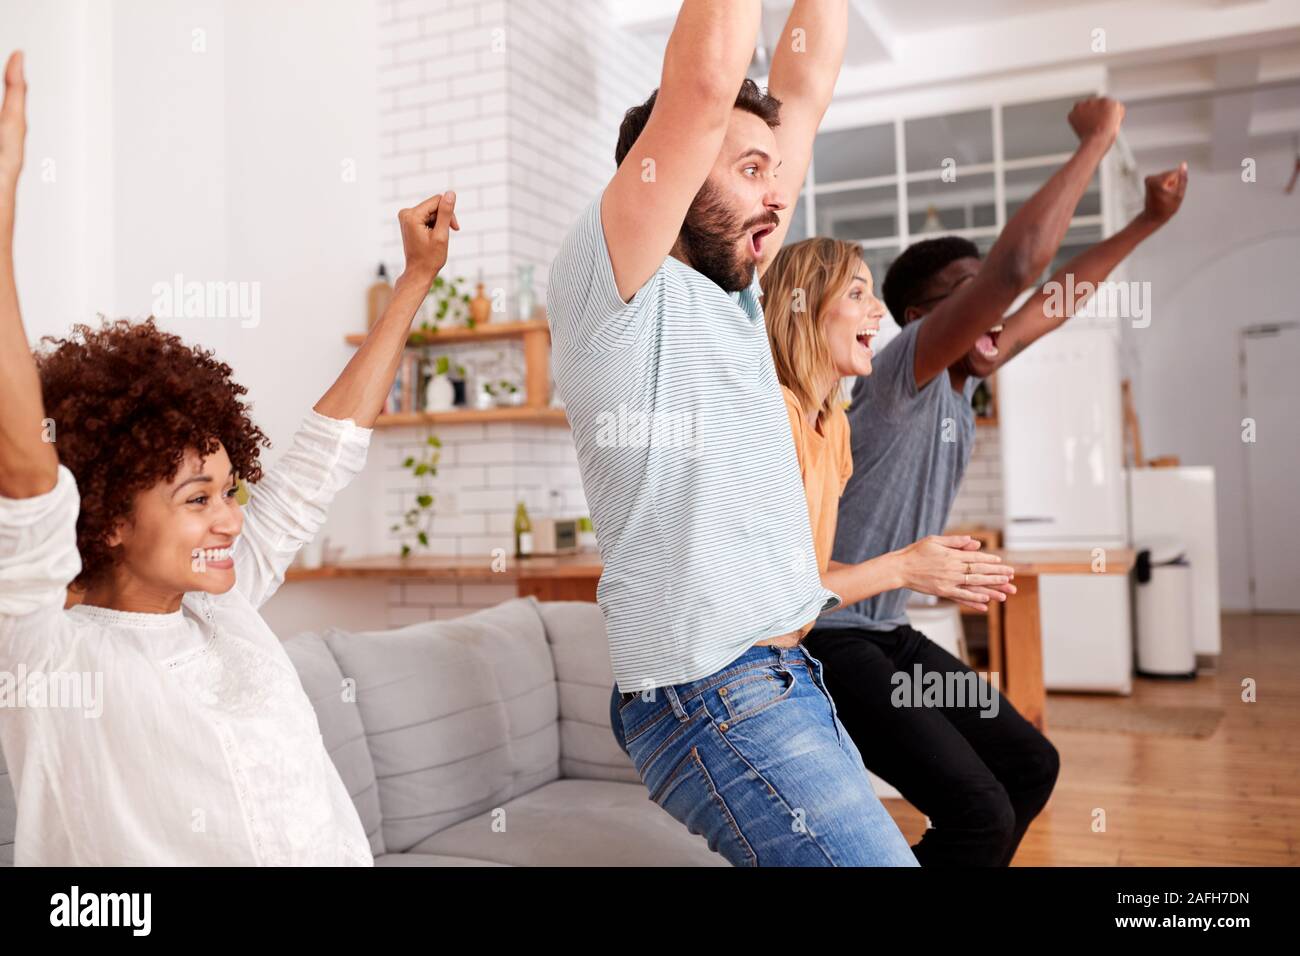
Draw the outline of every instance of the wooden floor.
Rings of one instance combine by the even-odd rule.
[[[1300,615],[1224,615],[1223,650],[1216,673],[1185,682],[1135,679],[1133,701],[1151,705],[1219,707],[1226,713],[1216,732],[1206,739],[1166,736],[1052,730],[1048,704],[1048,735],[1061,754],[1061,773],[1052,799],[1022,841],[1014,866],[1080,865],[1121,866],[1300,865]],[[925,828],[925,817],[901,799],[883,801],[910,842],[915,843]],[[1257,703],[1242,703],[1242,680],[1255,678]],[[1106,832],[1092,832],[1094,808],[1105,809]]]

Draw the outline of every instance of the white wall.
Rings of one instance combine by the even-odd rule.
[[[334,379],[350,354],[342,338],[364,324],[364,289],[373,252],[373,199],[377,173],[374,143],[374,11],[366,0],[342,4],[258,3],[251,0],[140,0],[114,6],[115,298],[106,311],[140,318],[152,311],[156,284],[182,274],[186,281],[256,282],[261,306],[256,323],[236,317],[175,318],[160,323],[188,340],[215,349],[249,391],[256,419],[274,442],[268,462],[286,447],[300,418]],[[334,524],[359,515],[346,499],[334,514]],[[343,175],[350,160],[356,177]]]
[[[105,92],[109,86],[111,21],[106,8],[86,0],[10,0],[0,6],[0,57],[15,49],[24,50],[28,85],[28,130],[24,171],[19,185],[15,253],[18,285],[26,328],[33,343],[44,334],[64,334],[73,322],[89,320],[112,293],[112,140],[111,101]]]
[[[322,5],[301,0],[268,4],[247,0],[134,0],[130,3],[19,0],[0,7],[0,34],[26,51],[31,88],[26,168],[21,188],[17,247],[18,281],[29,338],[65,333],[73,322],[95,322],[97,314],[143,318],[153,310],[156,284],[182,274],[186,280],[258,283],[261,316],[255,327],[236,318],[172,318],[159,324],[218,353],[248,390],[256,419],[274,443],[265,460],[273,463],[302,417],[351,355],[342,336],[364,326],[364,290],[375,255],[375,12],[371,0]],[[346,491],[331,517],[331,534],[348,540],[366,534],[365,488]],[[344,161],[355,162],[356,178],[344,177]]]
[[[1145,456],[1180,455],[1183,465],[1211,465],[1216,469],[1221,593],[1225,609],[1248,609],[1245,448],[1241,439],[1243,411],[1240,395],[1239,331],[1248,325],[1300,319],[1294,287],[1300,256],[1300,191],[1288,197],[1281,192],[1294,166],[1294,153],[1286,149],[1257,154],[1257,182],[1244,184],[1239,170],[1211,174],[1203,164],[1193,164],[1185,202],[1177,217],[1131,256],[1128,278],[1153,283],[1153,315],[1150,327],[1127,331],[1126,342]],[[1300,376],[1294,380],[1296,408],[1300,410]],[[1300,580],[1299,557],[1295,577]]]

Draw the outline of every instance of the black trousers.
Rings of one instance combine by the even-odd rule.
[[[894,787],[932,822],[913,851],[922,866],[1008,866],[1028,826],[1048,801],[1059,771],[1059,756],[1054,746],[999,693],[996,717],[984,717],[976,704],[944,699],[939,706],[895,706],[900,696],[893,676],[900,671],[913,680],[917,663],[923,673],[973,673],[969,667],[911,627],[903,626],[885,632],[842,628],[815,628],[805,639],[805,647],[824,664],[824,678],[840,718],[856,744],[867,767]]]

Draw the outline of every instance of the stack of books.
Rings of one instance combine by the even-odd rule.
[[[428,383],[433,373],[431,363],[425,360],[418,352],[408,351],[403,356],[392,388],[385,404],[384,412],[388,414],[420,412],[425,410],[425,395]]]

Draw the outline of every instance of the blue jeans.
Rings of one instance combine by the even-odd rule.
[[[803,649],[755,645],[721,671],[699,680],[630,694],[611,694],[611,725],[621,747],[628,753],[652,800],[693,832],[706,838],[709,847],[736,866],[917,866],[914,854],[873,791],[859,752],[840,721],[822,680],[821,663]]]

